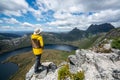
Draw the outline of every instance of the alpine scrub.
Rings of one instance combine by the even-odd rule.
[[[70,73],[69,69],[69,65],[67,64],[65,65],[64,65],[59,69],[58,74],[58,80],[64,80],[68,78],[70,78],[72,80],[84,80],[85,75],[84,77],[84,71],[76,72],[78,73],[74,74]]]

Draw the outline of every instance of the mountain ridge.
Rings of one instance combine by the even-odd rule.
[[[87,30],[85,30],[89,33],[96,34],[102,32],[106,32],[111,31],[109,30],[116,28],[114,26],[109,23],[106,23],[97,25],[95,24],[94,26],[93,24],[89,26]]]
[[[89,26],[87,30],[81,30],[75,27],[74,29],[68,32],[67,36],[72,38],[74,40],[83,38],[91,36],[90,35],[90,34],[94,35],[95,34],[102,33],[106,33],[113,29],[115,29],[115,27],[109,23],[103,23],[105,24],[95,25],[97,24],[93,25],[93,24]]]
[[[78,28],[75,27],[75,28],[67,33],[42,33],[44,39],[44,41],[46,44],[65,44],[66,42],[69,42],[69,41],[77,41],[77,40],[80,40],[84,38],[88,38],[90,36],[89,33],[87,32],[89,28],[85,32],[84,30],[79,30]],[[23,38],[22,37],[19,37],[19,38],[13,39],[10,37],[7,40],[4,40],[4,39],[7,39],[4,37],[4,39],[3,40],[0,40],[0,43],[2,43],[0,44],[0,49],[2,53],[4,53],[2,52],[4,50],[5,52],[9,50],[6,50],[6,48],[5,47],[7,47],[7,49],[10,49],[11,50],[11,47],[12,47],[12,50],[14,50],[14,48],[12,46],[14,45],[12,43],[18,42],[17,43],[25,43],[25,42],[21,42]],[[26,36],[26,37],[24,36],[24,39],[26,38],[26,41],[27,41],[27,39],[29,39],[28,41],[29,41],[29,44],[26,45],[26,46],[28,45],[30,46],[31,44],[30,44],[30,34]],[[111,24],[105,23],[105,26],[107,24],[107,25],[111,25]],[[24,45],[22,44],[22,47],[24,47],[25,44]],[[111,28],[109,29],[107,31],[111,30]],[[101,25],[104,25],[104,24],[101,24]],[[113,30],[113,32],[116,32]],[[15,37],[17,37],[16,34]],[[99,31],[101,33],[101,31]],[[28,42],[26,42],[27,44]],[[111,33],[108,33],[111,34]],[[20,45],[21,46],[21,44]],[[92,33],[91,33],[92,34]],[[11,35],[12,36],[12,35]],[[13,35],[14,36],[14,35]],[[106,35],[107,36],[107,35]],[[10,38],[10,39],[9,39]],[[24,40],[23,41],[24,41]],[[20,42],[19,41],[20,41]],[[16,48],[15,48],[16,49]]]

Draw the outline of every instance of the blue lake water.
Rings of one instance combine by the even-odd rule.
[[[32,48],[30,47],[26,47],[28,48],[25,48],[17,50],[3,54],[0,55],[0,80],[8,80],[9,77],[15,73],[18,69],[18,68],[17,64],[12,63],[8,63],[2,64],[1,62],[5,60],[9,57],[17,54],[21,54],[26,52],[31,51]],[[73,50],[76,50],[78,48],[73,46],[67,45],[61,45],[51,44],[47,44],[46,46],[45,44],[45,49],[54,49],[58,50],[69,51],[69,52]]]

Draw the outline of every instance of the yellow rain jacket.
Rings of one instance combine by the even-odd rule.
[[[33,34],[31,36],[32,47],[33,49],[33,53],[36,55],[42,54],[44,45],[43,39],[41,35]]]

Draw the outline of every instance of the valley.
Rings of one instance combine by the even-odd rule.
[[[98,25],[97,26],[99,31],[98,31],[94,33],[93,34],[94,29],[96,31],[96,29],[94,27],[97,25],[91,25],[86,31],[80,30],[77,28],[75,28],[67,33],[60,33],[48,32],[44,32],[42,33],[45,45],[46,44],[54,44],[71,45],[75,47],[78,47],[78,49],[89,49],[94,50],[91,48],[93,48],[98,45],[105,39],[112,40],[118,38],[120,38],[120,35],[117,33],[120,33],[120,29],[119,28],[115,28],[111,25],[107,23],[104,24]],[[23,80],[25,78],[25,74],[27,73],[34,63],[35,59],[35,58],[32,53],[32,51],[28,51],[30,52],[26,52],[23,54],[19,54],[8,58],[5,62],[11,62],[19,65],[19,69],[14,75],[10,77],[10,80],[15,80],[19,78],[19,80]],[[7,52],[22,48],[29,47],[31,46],[30,37],[30,35],[33,33],[30,33],[23,36],[19,36],[11,37],[8,38],[3,35],[2,34],[1,33],[2,37],[0,36],[2,39],[0,41],[0,54],[5,54],[5,52]],[[58,65],[62,62],[64,61],[68,61],[67,58],[69,55],[74,54],[75,54],[75,52],[74,50],[70,52],[66,51],[54,50],[45,49],[42,58],[42,62],[51,61]],[[99,27],[102,25],[103,27],[103,29],[99,29]],[[4,40],[3,37],[3,36],[4,36]],[[106,25],[108,26],[105,26]],[[109,30],[106,30],[107,29]],[[119,41],[118,42],[119,44]]]

